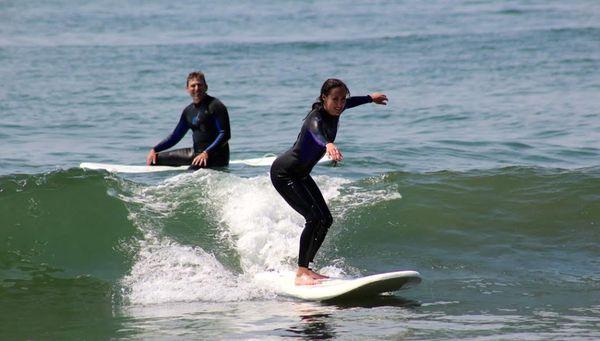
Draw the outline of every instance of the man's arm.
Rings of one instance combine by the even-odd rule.
[[[167,149],[173,146],[179,142],[185,135],[189,129],[189,127],[185,120],[184,113],[182,113],[181,117],[176,127],[172,133],[166,138],[150,150],[147,156],[147,165],[151,165],[156,163],[156,153]]]
[[[183,112],[179,121],[173,132],[162,141],[153,148],[155,152],[159,152],[170,148],[177,144],[185,135],[189,129],[186,121]]]
[[[231,137],[229,118],[227,109],[224,104],[219,101],[218,99],[214,99],[209,106],[209,112],[211,116],[214,121],[217,132],[217,136],[215,139],[204,151],[208,153],[219,146],[224,145]]]

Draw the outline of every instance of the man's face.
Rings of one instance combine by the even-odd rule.
[[[206,84],[203,80],[199,79],[192,79],[188,82],[187,91],[192,98],[194,103],[199,103],[202,99],[206,93],[207,89],[207,85]]]

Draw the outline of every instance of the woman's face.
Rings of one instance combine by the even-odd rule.
[[[324,109],[331,115],[335,116],[339,116],[343,111],[345,106],[346,98],[347,93],[343,87],[338,87],[331,89],[328,95],[322,95]]]

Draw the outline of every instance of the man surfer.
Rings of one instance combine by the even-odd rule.
[[[151,149],[147,156],[147,165],[164,165],[173,166],[190,165],[194,169],[206,167],[220,167],[227,166],[229,162],[229,150],[228,141],[231,136],[229,120],[227,109],[220,100],[207,94],[208,87],[203,73],[199,71],[189,73],[185,87],[193,102],[184,109],[177,125],[171,134]],[[179,142],[191,128],[193,135],[193,148],[187,148],[165,151]]]

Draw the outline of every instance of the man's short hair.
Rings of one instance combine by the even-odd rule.
[[[203,72],[199,71],[194,71],[190,73],[189,74],[187,77],[186,84],[186,88],[189,84],[189,81],[194,79],[199,80],[200,80],[206,84],[205,76]]]

